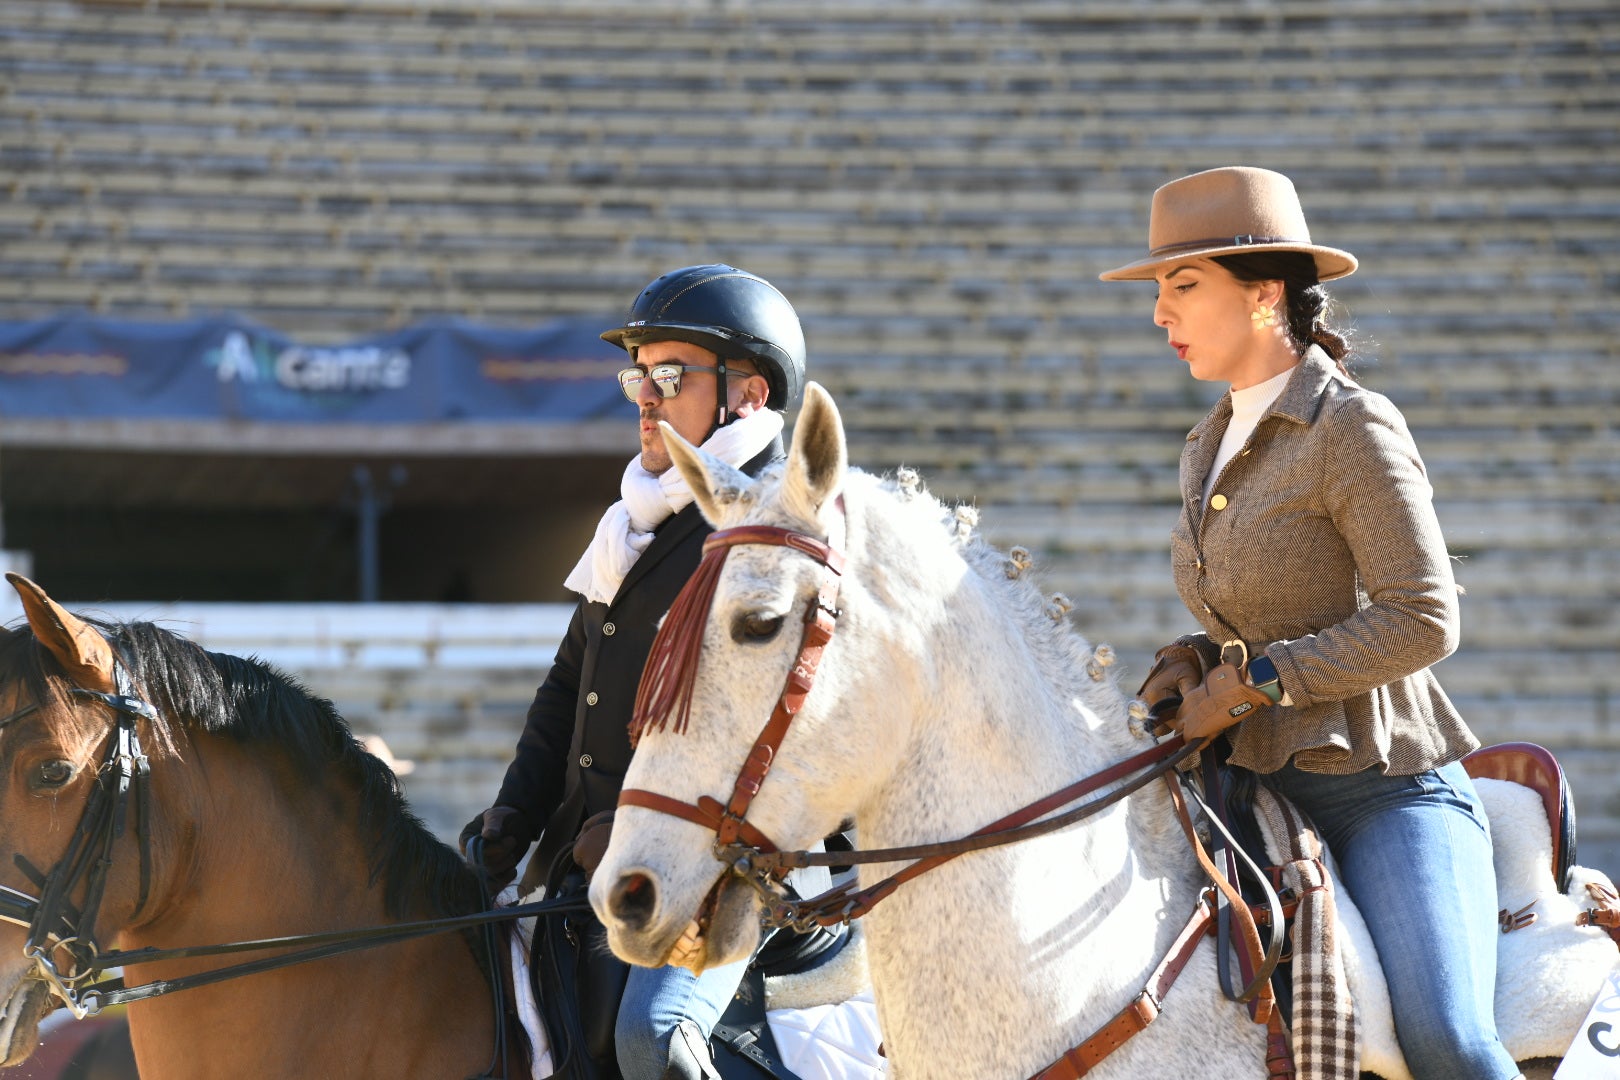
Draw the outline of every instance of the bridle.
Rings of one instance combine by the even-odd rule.
[[[802,930],[860,919],[902,884],[958,856],[1059,831],[1119,801],[1156,778],[1164,777],[1182,828],[1213,885],[1202,890],[1193,913],[1138,995],[1106,1024],[1041,1072],[1035,1080],[1074,1080],[1158,1017],[1163,997],[1217,921],[1216,909],[1225,901],[1237,918],[1255,977],[1234,1000],[1250,1004],[1252,1018],[1268,1027],[1268,1066],[1275,1075],[1292,1075],[1288,1049],[1270,991],[1269,978],[1279,959],[1285,933],[1283,908],[1265,874],[1251,863],[1207,806],[1204,817],[1221,833],[1264,893],[1270,941],[1262,943],[1257,924],[1238,890],[1211,861],[1196,833],[1176,772],[1177,766],[1206,746],[1208,740],[1168,740],[1003,817],[963,839],[898,848],[830,852],[784,851],[746,818],[796,714],[802,709],[839,618],[837,603],[844,566],[843,554],[826,541],[786,528],[755,525],[715,531],[705,541],[700,569],[682,590],[655,639],[636,702],[631,731],[634,741],[648,727],[662,727],[673,714],[677,733],[686,727],[704,627],[726,556],[733,547],[751,545],[789,547],[818,562],[822,581],[806,609],[801,646],[770,716],[751,747],[725,802],[706,795],[692,804],[642,788],[622,788],[617,805],[640,807],[691,821],[715,833],[714,856],[727,867],[700,905],[697,923],[701,932],[726,879],[737,876],[758,891],[764,903],[763,925]],[[781,882],[791,868],[907,861],[910,865],[861,890],[850,881],[804,901],[785,895]],[[1055,812],[1118,781],[1118,785],[1060,813]],[[1199,798],[1188,786],[1186,797]]]
[[[703,564],[679,596],[654,641],[636,703],[632,734],[636,741],[648,726],[660,726],[674,710],[676,731],[683,730],[690,703],[690,687],[714,582],[730,548],[742,545],[786,546],[813,558],[823,569],[817,594],[807,606],[800,648],[771,714],[751,748],[726,803],[704,796],[692,805],[644,789],[622,788],[617,804],[642,806],[697,822],[716,832],[718,847],[748,852],[777,852],[777,846],[745,818],[794,719],[810,690],[826,647],[833,637],[839,612],[837,607],[843,558],[829,543],[796,531],[770,526],[744,526],[713,532],[705,539]]]
[[[535,915],[585,909],[589,902],[578,896],[433,919],[202,946],[103,951],[96,942],[95,921],[113,861],[114,846],[135,819],[140,881],[136,914],[150,901],[151,861],[150,851],[151,783],[149,761],[140,748],[137,720],[160,721],[158,711],[136,695],[123,662],[114,660],[115,694],[71,686],[68,693],[103,703],[116,714],[102,765],[65,853],[49,871],[40,871],[19,852],[13,860],[39,891],[38,897],[0,885],[0,919],[28,930],[24,951],[38,977],[77,1019],[95,1015],[103,1009],[379,945]],[[153,962],[291,949],[287,952],[171,979],[127,986],[122,978],[103,979],[109,970]],[[495,990],[497,1054],[504,1054],[502,996],[498,956],[486,940]],[[38,710],[32,703],[0,719],[0,729]],[[82,889],[85,898],[76,906],[70,897]]]
[[[725,802],[703,795],[693,804],[641,788],[623,788],[617,805],[642,807],[691,821],[716,833],[714,852],[730,873],[754,886],[766,900],[765,925],[800,929],[843,923],[863,916],[903,883],[962,854],[1027,839],[1062,829],[1123,799],[1158,776],[1167,774],[1202,746],[1174,741],[1160,744],[1002,818],[963,839],[908,847],[834,852],[783,851],[745,816],[765,780],[796,714],[802,709],[840,615],[837,603],[844,566],[843,554],[826,541],[787,528],[753,525],[715,531],[705,540],[703,565],[677,599],[656,638],[636,704],[633,735],[663,723],[674,711],[677,732],[684,728],[703,627],[718,575],[729,549],[742,545],[785,546],[808,556],[822,567],[819,589],[806,608],[801,646],[770,716],[751,747]],[[850,882],[806,901],[784,897],[779,883],[789,870],[809,866],[837,866],[911,860],[911,865],[858,892]],[[1054,817],[1045,816],[1121,779],[1122,785]]]
[[[116,720],[107,742],[107,750],[75,830],[61,859],[44,873],[18,852],[13,861],[41,892],[37,899],[0,885],[0,919],[28,928],[23,954],[34,963],[37,974],[79,1019],[94,1011],[81,989],[110,965],[98,961],[95,924],[113,861],[113,847],[133,823],[139,858],[139,890],[135,912],[145,909],[150,896],[151,864],[149,845],[150,797],[150,765],[141,748],[136,723],[138,717],[156,721],[157,712],[134,695],[124,664],[114,663],[116,694],[76,687],[68,688],[71,695],[99,701],[114,711]],[[0,728],[37,710],[37,703],[23,708],[0,721]],[[83,898],[76,906],[71,897],[82,888]]]

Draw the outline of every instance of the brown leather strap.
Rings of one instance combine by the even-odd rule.
[[[1197,833],[1176,777],[1166,777],[1166,783],[1177,818],[1189,843],[1207,876],[1226,898],[1253,968],[1264,970],[1248,990],[1256,990],[1250,1015],[1256,1023],[1265,1024],[1270,1021],[1275,1007],[1275,998],[1270,983],[1270,973],[1275,965],[1266,966],[1264,962],[1267,950],[1261,941],[1256,923],[1248,904],[1238,889],[1214,864]]]
[[[622,788],[617,803],[619,807],[638,806],[681,818],[712,830],[718,828],[718,815],[712,818],[696,806],[649,790],[633,788]]]
[[[826,858],[845,863],[890,862],[914,857],[917,861],[869,887],[854,893],[843,887],[793,905],[802,918],[812,918],[824,925],[862,917],[902,884],[963,854],[1026,839],[1073,824],[1073,814],[1030,825],[1054,810],[1145,767],[1166,768],[1193,748],[1167,741],[1017,810],[958,841],[909,847],[834,853]],[[1152,771],[1081,809],[1095,812],[1130,793],[1157,774]],[[827,860],[796,852],[780,860],[761,860],[762,865],[790,866],[820,864]]]
[[[703,545],[704,558],[697,574],[683,589],[657,637],[638,698],[632,731],[633,741],[648,723],[662,723],[668,712],[678,707],[681,713],[675,731],[683,731],[697,662],[697,652],[712,597],[726,553],[734,546],[750,544],[791,547],[813,558],[824,567],[823,582],[805,617],[800,649],[773,711],[750,750],[726,806],[705,795],[694,805],[643,789],[621,789],[618,805],[634,805],[670,814],[714,830],[722,847],[742,842],[762,853],[776,853],[776,845],[745,820],[747,810],[760,790],[789,727],[811,689],[820,661],[835,629],[843,556],[828,543],[799,532],[772,526],[743,526],[710,533]]]
[[[717,834],[721,845],[733,845],[741,834],[740,826],[753,799],[758,793],[792,721],[811,689],[824,652],[834,633],[837,614],[836,606],[840,582],[835,569],[827,563],[829,572],[825,575],[818,595],[807,611],[800,649],[770,718],[757,737],[738,775]],[[787,537],[810,540],[795,533],[786,533]]]
[[[1206,892],[1169,950],[1150,976],[1147,984],[1134,1000],[1086,1040],[1069,1050],[1063,1057],[1034,1076],[1031,1080],[1078,1080],[1127,1041],[1143,1030],[1159,1016],[1164,998],[1195,952],[1202,939],[1213,931],[1214,923],[1213,909]]]
[[[828,543],[809,535],[778,527],[756,525],[736,527],[713,532],[705,539],[703,547],[704,555],[723,547],[754,544],[791,547],[815,559],[836,574],[841,575],[844,567],[843,554]],[[842,508],[842,496],[838,504]]]
[[[713,532],[704,540],[702,561],[674,601],[654,639],[637,690],[629,731],[632,748],[637,744],[643,731],[671,725],[677,734],[686,731],[704,632],[726,557],[733,546],[753,544],[790,547],[812,557],[825,568],[832,585],[830,600],[826,583],[818,600],[825,603],[828,613],[835,613],[836,583],[845,563],[842,554],[825,541],[784,528],[765,526],[744,526]],[[842,495],[836,505],[843,511]]]
[[[1281,1017],[1280,1010],[1274,1009],[1267,1021],[1267,1053],[1266,1057],[1268,1080],[1295,1080],[1296,1068],[1288,1034]]]
[[[716,800],[707,796],[700,797],[697,805],[689,804],[649,790],[633,788],[623,788],[618,799],[618,806],[638,806],[678,817],[718,833],[725,816],[725,808]],[[738,821],[739,836],[749,845],[763,852],[772,852],[777,850],[772,840],[746,821]]]
[[[1585,886],[1594,906],[1579,913],[1576,921],[1578,925],[1589,925],[1603,928],[1616,943],[1620,946],[1620,895],[1601,883],[1591,882]]]

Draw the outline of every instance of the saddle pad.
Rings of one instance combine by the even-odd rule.
[[[783,1063],[803,1080],[874,1080],[886,1074],[886,1060],[881,1053],[881,1036],[872,992],[868,990],[837,1004],[767,1011],[767,1018]]]
[[[514,1004],[529,1042],[531,1077],[536,1080],[552,1076],[555,1068],[550,1051],[549,1040],[528,973],[528,964],[534,920],[530,918],[506,923],[514,992]],[[498,899],[497,906],[510,906],[516,899],[507,900],[504,904]]]

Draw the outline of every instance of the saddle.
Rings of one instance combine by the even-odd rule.
[[[1576,819],[1569,786],[1560,765],[1550,752],[1541,746],[1526,742],[1509,742],[1481,748],[1463,759],[1463,767],[1471,777],[1502,780],[1517,783],[1539,793],[1551,829],[1553,878],[1560,892],[1568,890],[1575,857],[1576,837]]]
[[[1546,816],[1550,833],[1531,834],[1520,832],[1509,834],[1516,839],[1506,850],[1507,866],[1535,870],[1560,896],[1543,892],[1503,894],[1543,899],[1554,907],[1541,906],[1543,921],[1548,911],[1558,911],[1550,930],[1545,920],[1531,935],[1504,936],[1502,962],[1515,972],[1527,964],[1541,964],[1549,946],[1568,968],[1575,983],[1608,964],[1600,951],[1595,955],[1570,934],[1583,926],[1598,926],[1620,945],[1620,900],[1605,879],[1580,886],[1587,872],[1575,865],[1575,827],[1568,783],[1556,760],[1546,749],[1526,742],[1487,747],[1464,760],[1465,770],[1480,783],[1482,799],[1504,809],[1504,821],[1515,820],[1506,814],[1507,787],[1518,791],[1516,805],[1531,813],[1538,804]],[[1245,770],[1218,769],[1220,794],[1238,842],[1262,863],[1276,861],[1280,833],[1273,827],[1266,830],[1271,850],[1254,825],[1259,823],[1250,799],[1255,778]],[[1545,1031],[1563,1030],[1557,1024],[1574,1023],[1587,1006],[1580,993],[1558,991],[1552,1012],[1546,1010],[1545,990],[1536,990],[1534,980],[1523,989],[1520,1005],[1536,1004],[1537,1008],[1508,1013],[1509,1017],[1541,1016],[1549,1025]],[[1274,987],[1280,1003],[1299,1022],[1311,1013],[1308,1000],[1302,1004],[1297,995],[1316,993],[1310,972],[1295,971],[1291,980],[1280,965]],[[1527,1057],[1556,1055],[1564,1044],[1525,1019],[1512,1035]],[[1363,1053],[1376,1055],[1387,1066],[1396,1051],[1393,1030],[1381,1015],[1370,1043],[1363,1043]],[[1504,935],[1537,921],[1528,906],[1517,913],[1502,912]],[[1271,870],[1283,898],[1293,936],[1295,890],[1283,889],[1285,881],[1276,869]],[[1302,947],[1290,957],[1295,967],[1314,962],[1303,940],[1295,940]],[[1302,1061],[1300,1075],[1342,1075],[1332,1070],[1319,1073],[1306,1069]],[[1503,782],[1486,791],[1486,781]],[[1518,818],[1522,826],[1530,825],[1529,818]],[[1547,1018],[1555,1014],[1562,1018],[1555,1023]],[[1290,990],[1297,998],[1289,1003]],[[1504,1042],[1510,1033],[1503,1028]],[[1557,921],[1574,916],[1570,922]]]

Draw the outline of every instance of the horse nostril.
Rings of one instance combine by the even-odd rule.
[[[608,910],[614,917],[633,930],[641,930],[650,919],[656,905],[656,887],[650,877],[640,873],[632,873],[621,876],[613,886],[608,897]]]

